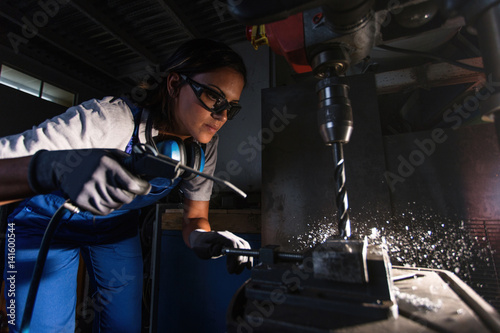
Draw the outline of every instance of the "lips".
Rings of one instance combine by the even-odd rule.
[[[208,129],[211,132],[216,133],[218,131],[220,127],[215,125],[213,125],[205,124],[205,125]]]

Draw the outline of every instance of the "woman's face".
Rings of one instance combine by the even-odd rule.
[[[227,110],[217,114],[209,111],[203,107],[190,85],[183,81],[177,74],[175,74],[182,84],[178,94],[173,103],[174,113],[177,127],[174,134],[183,138],[192,137],[201,143],[208,143],[219,129],[224,125],[227,120]],[[194,81],[209,87],[218,92],[223,94],[229,102],[238,102],[244,86],[244,80],[242,75],[234,69],[228,67],[224,67],[209,72],[197,74],[189,77]]]

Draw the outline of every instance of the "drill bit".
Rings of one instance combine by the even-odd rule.
[[[332,143],[334,157],[335,169],[334,177],[336,185],[336,205],[338,210],[339,230],[341,239],[347,238],[351,236],[351,229],[349,216],[348,211],[348,199],[345,184],[346,177],[345,176],[345,171],[343,151],[343,144],[339,142]]]

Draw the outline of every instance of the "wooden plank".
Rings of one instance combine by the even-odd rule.
[[[385,72],[376,74],[377,94],[386,94],[399,92],[419,87],[428,88],[439,86],[444,86],[465,83],[473,83],[485,78],[484,74],[459,67],[447,63],[434,64]],[[462,63],[481,68],[483,67],[482,58],[478,58],[462,59]]]
[[[216,210],[210,210],[209,215],[209,220],[213,230],[228,230],[237,233],[255,233],[260,234],[261,230],[261,210],[230,210],[218,209]],[[167,230],[182,230],[182,219],[183,209],[166,209],[162,214],[162,229]]]

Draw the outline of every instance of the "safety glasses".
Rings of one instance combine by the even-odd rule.
[[[197,98],[205,109],[211,112],[218,114],[222,113],[225,110],[227,110],[227,119],[230,120],[240,111],[242,107],[239,103],[226,101],[227,100],[223,93],[217,91],[205,85],[195,81],[185,75],[181,74],[180,75],[182,79],[189,84]]]

